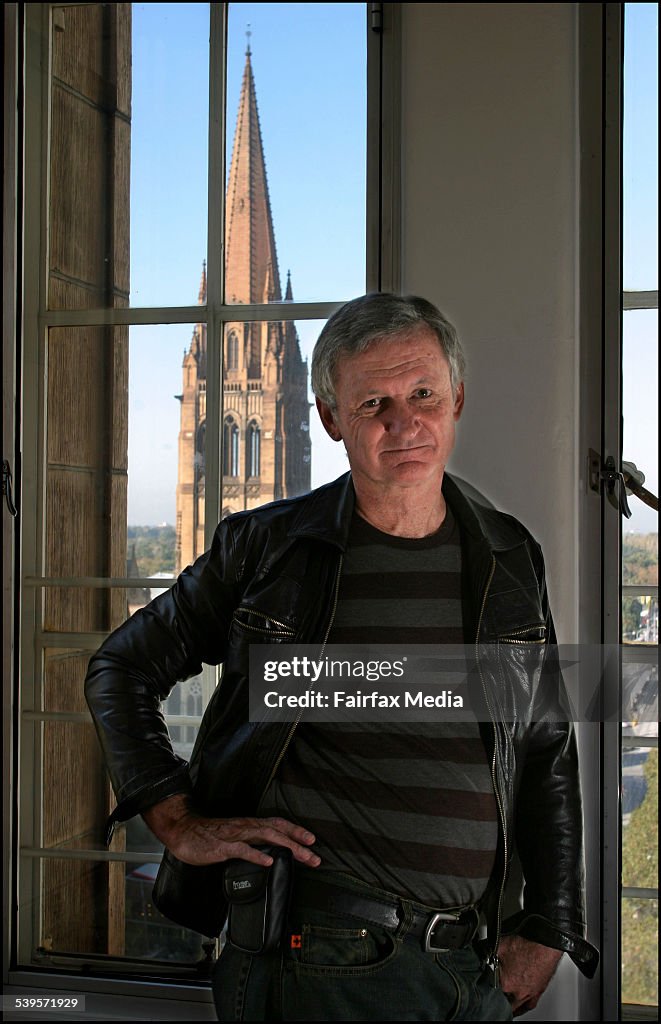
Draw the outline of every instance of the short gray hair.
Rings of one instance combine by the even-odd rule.
[[[373,343],[396,334],[413,330],[419,326],[427,326],[435,333],[449,364],[453,395],[465,374],[465,357],[455,328],[432,303],[418,296],[400,296],[390,293],[370,293],[348,302],[335,312],[323,328],[313,351],[311,373],[312,388],[315,395],[332,408],[336,406],[335,387],[335,376],[339,359],[342,354],[355,354],[363,352]]]

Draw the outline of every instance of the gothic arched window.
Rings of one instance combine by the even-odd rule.
[[[239,476],[239,428],[236,422],[232,416],[227,416],[224,421],[223,434],[223,476],[234,477]]]
[[[227,341],[227,355],[226,368],[229,370],[237,370],[239,367],[239,342],[238,337],[235,331],[232,331],[229,335]]]
[[[256,477],[260,476],[261,468],[261,433],[260,428],[257,422],[251,421],[248,427],[247,436],[247,454],[248,458],[247,473],[247,477]]]

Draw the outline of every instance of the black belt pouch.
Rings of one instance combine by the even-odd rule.
[[[268,867],[237,859],[226,862],[224,873],[224,891],[229,904],[227,931],[228,938],[232,945],[244,952],[254,955],[267,954],[277,947],[285,933],[291,896],[293,874],[292,867],[292,851],[287,847],[273,845],[256,847],[271,856],[274,862]]]

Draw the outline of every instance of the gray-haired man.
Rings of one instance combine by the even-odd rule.
[[[184,572],[172,589],[114,633],[91,663],[86,689],[118,797],[117,820],[140,812],[167,849],[155,895],[164,913],[207,934],[218,934],[223,919],[217,892],[225,862],[235,858],[267,866],[271,859],[255,847],[271,843],[292,849],[297,875],[285,941],[273,952],[255,957],[226,942],[216,970],[213,987],[220,1019],[346,1020],[507,1019],[536,1005],[564,950],[591,976],[598,956],[584,938],[581,805],[574,737],[568,723],[513,724],[498,720],[456,723],[251,723],[247,722],[248,649],[252,642],[349,643],[491,643],[515,637],[549,645],[555,641],[539,546],[515,519],[474,503],[445,472],[464,403],[464,360],[455,330],[433,305],[420,298],[373,294],[349,302],[330,319],[316,345],[311,373],[319,414],[329,436],[345,445],[352,473],[314,492],[230,517],[219,525],[211,550]],[[189,767],[173,755],[157,705],[176,681],[197,670],[200,662],[223,663],[223,679],[206,713]],[[502,894],[515,840],[525,876],[524,907],[514,919],[502,923]],[[487,940],[477,945],[479,918],[487,923]]]

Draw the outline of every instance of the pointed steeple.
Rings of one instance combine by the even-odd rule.
[[[206,260],[203,260],[201,278],[198,296],[198,305],[205,305],[207,300],[207,279]]]
[[[281,299],[279,275],[265,164],[251,59],[249,36],[245,63],[227,192],[226,249],[226,296],[229,303],[260,303],[266,301],[265,295],[272,301]]]
[[[287,280],[285,296],[285,301],[293,301],[293,294],[291,282],[291,272],[289,269],[287,272]]]

